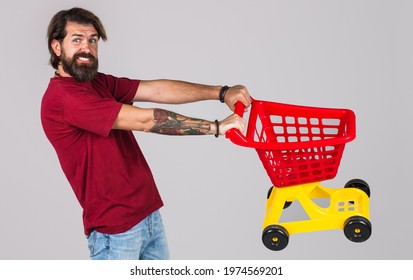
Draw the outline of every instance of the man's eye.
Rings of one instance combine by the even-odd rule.
[[[76,38],[71,41],[74,43],[79,43],[82,41],[78,38]]]
[[[97,42],[97,39],[93,38],[89,40],[90,41],[88,42],[93,44]]]

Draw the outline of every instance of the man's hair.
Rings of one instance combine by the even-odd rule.
[[[88,25],[93,25],[97,32],[99,39],[107,40],[106,32],[102,23],[98,17],[91,12],[87,10],[80,8],[75,7],[69,10],[63,10],[57,13],[51,20],[49,24],[47,33],[48,39],[48,46],[49,52],[51,56],[49,61],[53,68],[57,69],[60,59],[54,52],[51,46],[52,41],[55,40],[62,42],[66,35],[66,26],[68,22],[71,22]]]

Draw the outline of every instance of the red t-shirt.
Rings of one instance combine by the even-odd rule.
[[[150,169],[131,131],[115,130],[111,129],[123,103],[130,104],[136,93],[140,81],[114,77],[99,73],[92,82],[79,82],[73,78],[61,77],[52,78],[43,97],[41,107],[41,120],[45,134],[55,149],[62,168],[83,210],[83,219],[85,234],[89,235],[93,230],[108,234],[121,233],[131,228],[163,205]]]

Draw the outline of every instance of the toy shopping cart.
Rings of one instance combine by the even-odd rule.
[[[262,238],[263,243],[268,249],[276,251],[284,249],[288,244],[290,236],[295,233],[336,229],[342,229],[346,237],[353,242],[363,242],[371,236],[371,224],[369,220],[369,205],[370,189],[367,183],[360,179],[350,180],[343,188],[335,189],[323,187],[319,182],[332,179],[336,176],[346,143],[355,139],[355,114],[349,109],[322,108],[302,106],[256,100],[252,100],[247,129],[245,135],[235,129],[229,130],[226,135],[234,144],[255,149],[273,185],[268,191]],[[285,222],[280,222],[281,213],[295,201],[299,201],[309,219]],[[236,105],[235,112],[242,117],[244,113],[244,107],[239,101]],[[327,207],[317,204],[319,198],[325,199],[329,202]]]

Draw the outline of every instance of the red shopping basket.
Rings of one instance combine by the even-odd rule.
[[[232,129],[225,135],[235,144],[246,147],[255,148],[273,185],[277,187],[285,187],[314,182],[319,182],[334,178],[338,170],[345,144],[355,138],[355,114],[350,110],[344,109],[309,107],[256,100],[252,100],[247,130],[245,135],[238,130]],[[235,111],[238,115],[243,116],[244,110],[242,103],[238,102]]]

